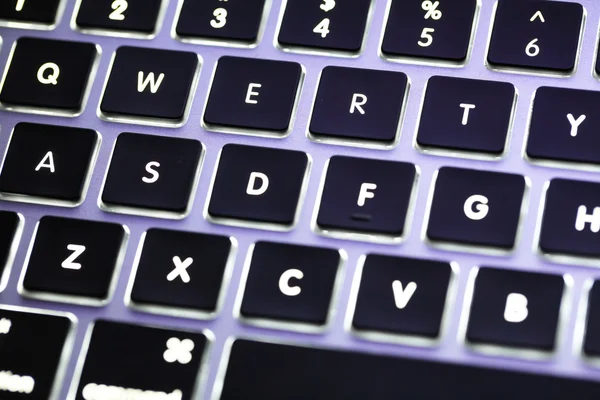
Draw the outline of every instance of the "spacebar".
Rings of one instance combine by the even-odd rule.
[[[600,383],[596,382],[513,372],[509,371],[385,356],[265,343],[238,339],[233,344],[220,398],[225,400],[238,399],[303,399],[362,399],[462,399],[578,399],[600,399]]]

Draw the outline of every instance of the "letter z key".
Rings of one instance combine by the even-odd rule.
[[[23,295],[48,300],[90,305],[104,304],[110,298],[115,280],[115,272],[118,268],[122,257],[122,248],[128,236],[128,230],[123,226],[118,224],[45,216],[38,223],[29,260],[23,275],[20,290]]]

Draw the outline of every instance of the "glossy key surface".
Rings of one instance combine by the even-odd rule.
[[[190,43],[172,32],[178,13],[179,1],[167,1],[160,29],[153,40],[85,34],[70,26],[77,1],[62,1],[58,26],[47,31],[1,26],[0,70],[5,71],[14,42],[27,37],[94,43],[101,48],[96,75],[90,80],[88,100],[79,118],[62,118],[52,109],[44,115],[0,110],[0,154],[6,155],[12,128],[22,122],[98,131],[102,139],[84,203],[73,209],[0,200],[0,210],[23,214],[22,233],[0,303],[72,312],[79,320],[74,348],[58,399],[66,399],[89,323],[100,318],[191,331],[212,330],[215,336],[196,398],[210,398],[224,368],[228,337],[244,337],[394,357],[447,362],[469,366],[498,368],[505,371],[599,381],[599,369],[586,357],[580,355],[584,330],[578,327],[585,312],[586,281],[598,279],[594,256],[569,257],[540,255],[537,236],[545,184],[555,178],[598,183],[594,165],[555,168],[523,158],[534,93],[540,87],[557,87],[570,90],[600,91],[599,81],[592,75],[600,10],[595,0],[561,1],[583,5],[586,15],[577,71],[569,79],[495,72],[484,65],[496,1],[482,0],[470,59],[463,67],[451,68],[433,59],[426,67],[412,62],[396,63],[379,56],[389,1],[374,0],[360,55],[353,58],[326,49],[317,55],[283,50],[273,44],[277,37],[283,0],[268,2],[255,48],[232,47],[227,39],[209,45]],[[561,337],[550,357],[531,361],[524,353],[492,355],[474,349],[457,339],[464,322],[466,296],[472,269],[477,266],[497,266],[513,271],[533,271],[546,274],[571,274],[574,283],[566,288],[567,317],[560,322]],[[381,343],[375,338],[355,335],[350,326],[350,306],[361,259],[366,253],[457,263],[455,303],[444,314],[445,326],[435,346],[398,341],[395,334],[389,343]],[[260,241],[345,250],[347,257],[342,267],[331,321],[321,334],[300,333],[296,328],[271,329],[241,322],[234,312],[241,298],[241,280],[251,246]],[[101,308],[22,297],[18,289],[37,221],[46,215],[105,222],[129,227],[130,235],[110,302]],[[236,238],[238,251],[231,267],[231,276],[222,283],[222,305],[213,319],[185,318],[175,313],[160,315],[128,306],[125,301],[143,233],[154,228]],[[378,244],[368,240],[343,240],[317,235],[311,226],[327,160],[335,156],[409,163],[418,168],[410,230],[401,244]],[[524,176],[530,180],[527,200],[520,218],[517,240],[509,256],[498,256],[488,249],[472,254],[469,246],[453,249],[429,246],[423,238],[434,172],[445,166]],[[232,144],[306,153],[311,165],[296,222],[288,232],[233,226],[208,221],[205,212],[221,148]],[[117,136],[123,132],[199,141],[206,147],[189,214],[181,220],[107,212],[97,206]],[[505,152],[494,158],[469,159],[460,154],[450,157],[419,152],[414,146],[427,82],[433,76],[472,79],[512,84],[518,94],[512,126]],[[381,146],[352,146],[314,141],[307,137],[320,74],[327,67],[357,68],[406,75],[410,84],[403,121],[399,126],[397,144]],[[152,121],[147,124],[119,123],[98,118],[98,109],[113,53],[122,45],[194,53],[201,56],[202,64],[186,124],[167,128]],[[224,56],[298,63],[305,72],[288,132],[259,135],[248,129],[237,130],[245,136],[214,132],[201,125],[217,62]],[[567,112],[577,120],[580,110],[564,102],[557,118],[565,121],[553,126],[571,138]],[[358,376],[343,372],[344,384],[372,387],[366,373]],[[402,379],[435,390],[429,379],[440,374],[419,373],[424,380]],[[468,371],[468,380],[457,380],[463,388],[486,381]],[[575,139],[586,138],[593,116],[588,114]],[[189,256],[195,260],[187,269],[194,283],[198,257],[177,254],[183,263]],[[396,369],[385,381],[401,391],[399,374]],[[562,395],[547,377],[538,385],[542,399],[547,386]],[[228,22],[234,22],[233,0],[214,3],[231,11]],[[587,222],[581,234],[589,235],[593,247],[597,237]],[[263,83],[247,81],[237,100],[244,104],[250,83]],[[447,12],[448,0],[439,0],[438,11]],[[173,255],[160,268],[174,270]],[[577,389],[570,389],[562,398],[578,398]],[[512,397],[536,397],[523,389]],[[585,206],[591,216],[596,205],[592,202]],[[419,285],[411,301],[417,299],[423,286]],[[568,228],[575,230],[573,210]],[[405,277],[395,277],[406,290]],[[343,108],[349,111],[351,98],[347,98]],[[255,383],[265,377],[259,369]],[[368,113],[373,96],[363,108]],[[182,284],[181,276],[169,283]],[[510,387],[503,382],[494,389]],[[559,234],[559,245],[567,242]],[[594,399],[594,388],[586,390]],[[241,190],[247,189],[248,175]],[[335,25],[331,17],[331,37]],[[375,128],[367,133],[380,134]],[[566,162],[567,167],[580,162]],[[144,164],[139,173],[145,176]],[[344,1],[335,0],[340,8]],[[251,367],[257,368],[256,357]]]
[[[558,398],[574,396],[580,399],[594,399],[600,394],[600,385],[594,382],[517,373],[479,367],[469,367],[412,358],[395,358],[382,355],[303,347],[269,343],[264,343],[240,339],[233,344],[220,399],[237,399],[240,392],[252,398],[271,399],[302,399],[306,398],[325,399],[331,398],[358,399],[373,397],[379,399],[396,399],[400,397],[417,398],[442,398],[452,393],[464,399],[528,399],[532,391],[545,398]],[[287,360],[286,368],[281,368],[280,361]],[[288,391],[290,387],[296,388],[293,392]]]
[[[17,308],[0,305],[0,398],[8,400],[15,400],[24,398],[45,399],[57,400],[61,389],[62,385],[66,366],[72,350],[73,335],[75,331],[77,321],[74,315],[54,312],[49,313],[39,309]],[[39,337],[43,331],[43,341]]]
[[[208,339],[204,333],[181,330],[175,330],[159,327],[128,324],[105,320],[99,320],[94,323],[91,329],[86,349],[80,356],[83,370],[75,388],[75,398],[79,400],[104,396],[111,393],[122,395],[140,390],[146,394],[157,397],[192,400],[198,388],[198,379],[205,351],[208,345]]]

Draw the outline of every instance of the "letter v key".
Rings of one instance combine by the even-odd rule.
[[[396,280],[392,283],[393,295],[394,293],[395,304],[398,309],[403,309],[405,308],[415,292],[417,288],[417,283],[413,282],[408,283],[404,289],[401,281]]]

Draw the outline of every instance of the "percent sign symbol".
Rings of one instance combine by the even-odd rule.
[[[428,19],[430,18],[434,20],[438,20],[442,18],[442,12],[443,11],[439,10],[438,11],[439,1],[437,1],[433,2],[429,0],[425,0],[422,4],[422,9],[426,11],[427,11],[425,15],[424,19]]]

